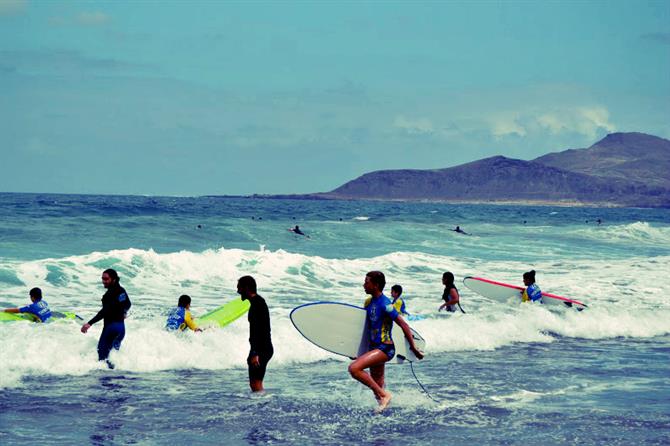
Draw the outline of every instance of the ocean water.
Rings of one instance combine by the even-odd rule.
[[[0,323],[0,444],[367,444],[374,445],[415,444],[599,444],[670,444],[670,210],[581,208],[344,201],[306,201],[204,197],[189,198],[23,194],[0,194],[0,307],[26,305],[30,287],[40,286],[53,310],[74,311],[88,321],[98,310],[103,289],[99,276],[104,268],[116,268],[133,302],[123,347],[111,357],[117,369],[109,370],[98,362],[95,350],[102,323],[81,335],[78,322]],[[321,300],[361,304],[365,297],[362,286],[366,271],[384,270],[388,284],[401,283],[409,311],[426,317],[411,324],[427,340],[426,359],[415,364],[387,365],[387,388],[395,395],[388,411],[375,416],[373,393],[347,375],[348,360],[320,350],[302,338],[289,321],[289,311],[298,305]],[[182,293],[190,294],[195,317],[234,298],[237,277],[253,274],[270,308],[275,352],[264,381],[269,392],[260,396],[249,393],[245,359],[248,352],[248,324],[245,317],[222,329],[174,335],[163,330],[166,312]],[[504,307],[459,286],[465,314],[440,314],[442,272],[453,271],[459,281],[469,274],[520,285],[522,272],[535,268],[541,289],[585,302],[590,308],[581,312],[534,306]],[[297,223],[311,238],[286,231]],[[466,236],[450,231],[457,225],[473,235]]]

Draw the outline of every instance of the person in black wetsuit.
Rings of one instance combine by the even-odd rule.
[[[263,383],[267,365],[273,355],[273,346],[271,340],[271,331],[269,311],[266,302],[261,296],[257,294],[257,285],[255,279],[251,276],[243,276],[238,280],[237,291],[240,295],[242,300],[249,300],[251,306],[248,314],[248,318],[250,330],[250,351],[247,360],[249,372],[249,381],[252,392],[260,392],[264,390]]]
[[[456,226],[456,228],[451,230],[453,231],[462,234],[466,235],[470,235],[470,234],[461,229],[460,226]]]
[[[113,269],[107,269],[102,274],[102,281],[103,285],[107,290],[102,299],[102,309],[88,322],[81,327],[81,332],[86,333],[92,325],[101,320],[104,320],[103,330],[99,339],[97,348],[99,361],[105,360],[110,368],[114,368],[112,364],[108,359],[109,354],[112,348],[118,350],[125,335],[125,327],[124,320],[131,306],[131,302],[124,288],[120,286],[118,273]]]
[[[308,238],[310,238],[309,235],[305,234],[299,227],[297,224],[294,228],[289,228],[288,231],[295,233],[295,234],[304,236]]]

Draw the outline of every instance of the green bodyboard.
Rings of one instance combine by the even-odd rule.
[[[223,327],[229,324],[248,312],[250,305],[248,300],[236,299],[205,314],[196,320],[196,324],[201,328],[214,326]]]
[[[29,313],[7,313],[3,311],[0,311],[0,322],[15,322],[19,321],[28,322],[38,322],[39,320],[37,317]],[[82,318],[71,312],[64,312],[52,311],[52,316],[46,321],[48,322],[58,320],[82,320]]]

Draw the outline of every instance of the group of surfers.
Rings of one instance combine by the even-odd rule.
[[[391,289],[391,299],[383,293],[386,283],[385,275],[380,271],[371,271],[366,274],[363,285],[365,293],[369,295],[364,304],[368,329],[368,351],[354,359],[350,364],[348,370],[351,376],[371,389],[378,403],[376,410],[381,413],[389,404],[393,395],[384,387],[385,364],[395,356],[395,347],[392,335],[393,322],[399,326],[408,342],[411,350],[419,360],[425,356],[416,346],[409,326],[405,319],[408,315],[402,296],[402,286],[394,285]],[[274,353],[272,342],[269,310],[264,298],[257,293],[257,283],[251,275],[238,278],[237,292],[242,300],[251,302],[248,314],[250,351],[247,357],[249,384],[253,392],[264,391],[263,382],[267,365]],[[102,298],[102,309],[91,319],[82,325],[81,332],[85,334],[93,324],[103,320],[103,329],[99,339],[97,349],[99,361],[105,361],[110,369],[115,367],[108,359],[112,348],[118,351],[125,336],[125,319],[132,304],[126,291],[120,284],[118,273],[113,269],[106,269],[102,274],[102,283],[106,291]],[[169,312],[166,324],[167,330],[183,330],[187,328],[201,332],[190,315],[191,298],[187,295],[181,295],[176,306]],[[32,288],[29,293],[32,303],[24,307],[4,309],[10,313],[30,313],[41,322],[47,322],[51,316],[51,311],[39,288]],[[459,291],[454,284],[454,273],[444,272],[442,282],[445,287],[442,297],[444,302],[437,311],[455,312],[457,305],[461,312]],[[525,288],[522,293],[522,301],[541,301],[541,292],[535,281],[535,270],[523,274]]]

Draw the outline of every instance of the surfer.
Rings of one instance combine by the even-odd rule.
[[[363,287],[366,293],[371,295],[365,303],[367,325],[369,330],[368,335],[368,351],[355,359],[349,366],[348,370],[352,377],[370,388],[373,392],[378,403],[377,413],[383,411],[390,403],[392,396],[384,387],[384,381],[385,363],[393,358],[395,354],[395,348],[391,334],[393,321],[400,326],[409,343],[411,349],[418,359],[423,359],[423,354],[416,348],[410,328],[403,318],[393,306],[390,299],[382,293],[385,283],[385,275],[379,271],[372,271],[367,273]],[[369,373],[364,370],[370,368]]]
[[[238,279],[237,287],[237,291],[242,300],[249,300],[251,305],[249,310],[248,317],[250,332],[249,343],[250,341],[250,351],[247,360],[249,375],[249,381],[252,392],[263,392],[263,382],[267,365],[273,355],[273,346],[271,340],[271,331],[269,311],[266,302],[261,296],[257,294],[257,285],[255,279],[251,276],[244,276]]]
[[[304,236],[308,238],[310,237],[304,233],[299,227],[297,224],[294,228],[289,228],[288,231],[295,233],[295,234]]]
[[[166,329],[172,331],[178,330],[182,331],[188,328],[196,332],[202,332],[202,329],[198,328],[191,316],[190,309],[191,297],[187,295],[181,295],[179,298],[177,307],[172,308],[168,314],[166,325]]]
[[[97,348],[99,361],[105,360],[109,368],[114,368],[113,364],[108,360],[109,354],[112,348],[119,350],[121,343],[125,336],[125,326],[124,321],[131,306],[131,302],[125,289],[120,286],[120,280],[117,272],[113,269],[106,269],[102,274],[102,283],[106,291],[102,298],[102,309],[88,322],[81,327],[81,332],[85,334],[89,330],[92,325],[101,320],[104,320],[103,330],[100,336]]]
[[[523,281],[526,288],[521,292],[522,302],[527,302],[529,301],[543,303],[541,290],[535,282],[535,270],[532,270],[523,274]]]
[[[410,316],[406,309],[406,305],[404,299],[401,298],[402,292],[402,286],[398,284],[391,287],[392,304],[398,313],[404,317]]]
[[[33,316],[34,320],[37,322],[46,322],[52,315],[50,309],[46,301],[43,300],[42,292],[40,288],[35,287],[28,292],[32,303],[26,306],[18,308],[10,308],[4,309],[4,312],[11,313],[27,313]]]
[[[439,307],[438,311],[444,309],[448,312],[456,312],[456,305],[460,306],[460,298],[458,290],[453,283],[455,279],[453,273],[449,272],[445,272],[442,278],[442,282],[445,287],[443,292],[442,299],[446,302]]]
[[[470,234],[461,229],[460,226],[456,226],[456,228],[454,229],[452,229],[452,231],[465,235],[470,235]]]

